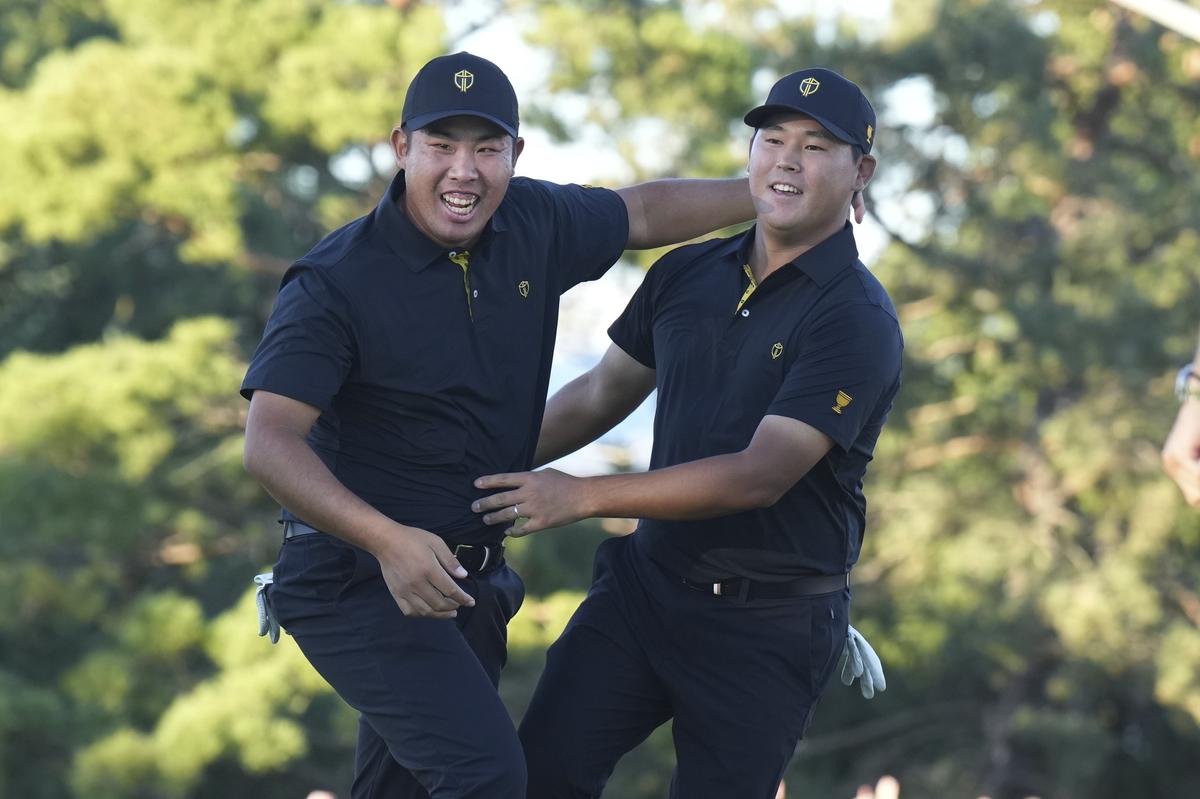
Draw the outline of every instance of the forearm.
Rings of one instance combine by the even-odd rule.
[[[753,467],[751,457],[744,451],[711,457],[645,473],[608,475],[582,479],[580,495],[581,515],[587,517],[650,518],[669,520],[701,519],[722,516],[775,504],[785,489]]]
[[[631,399],[622,404],[606,402],[597,389],[596,380],[591,373],[586,373],[567,384],[548,400],[534,458],[534,466],[539,467],[566,455],[597,439],[625,418],[640,401]]]
[[[396,523],[348,490],[328,469],[303,438],[292,431],[281,428],[260,428],[247,433],[245,464],[247,471],[259,481],[272,497],[291,512],[313,526],[372,553],[378,553],[390,535],[394,535]]]
[[[746,178],[733,179],[672,179],[649,182],[618,190],[630,211],[630,249],[642,249],[658,247],[681,242],[754,218],[755,213]]]

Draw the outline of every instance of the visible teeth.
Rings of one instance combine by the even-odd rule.
[[[441,198],[446,207],[453,213],[464,216],[470,213],[479,198],[473,195],[460,195],[442,194]]]
[[[798,194],[799,190],[795,187],[785,184],[777,184],[771,184],[771,188],[776,191],[787,193],[793,193]]]

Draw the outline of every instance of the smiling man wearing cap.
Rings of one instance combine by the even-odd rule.
[[[866,520],[861,481],[900,382],[902,339],[895,310],[884,288],[859,260],[847,212],[873,175],[874,111],[856,84],[827,69],[808,69],[785,76],[744,120],[753,128],[748,169],[757,225],[741,235],[678,248],[658,261],[609,332],[614,343],[597,366],[556,393],[548,404],[534,462],[547,463],[602,435],[658,388],[651,471],[580,479],[553,470],[485,476],[476,485],[501,492],[474,503],[486,521],[519,536],[589,517],[639,517],[637,532],[600,545],[591,591],[547,656],[547,665],[519,732],[527,755],[531,799],[599,796],[617,760],[672,717],[677,763],[671,797],[771,798],[843,650],[875,656],[849,625],[849,572],[858,558]]]
[[[317,670],[361,716],[352,796],[517,799],[525,795],[525,764],[514,727],[495,689],[506,656],[505,625],[523,602],[524,584],[504,561],[502,530],[486,526],[468,506],[483,493],[472,484],[478,474],[530,468],[544,409],[561,292],[603,274],[625,250],[678,242],[753,216],[745,180],[655,182],[613,191],[512,177],[521,149],[516,95],[498,66],[465,52],[433,59],[413,78],[392,143],[401,170],[374,211],[328,235],[288,270],[241,389],[250,402],[245,445],[245,466],[283,506],[284,540],[265,603]]]

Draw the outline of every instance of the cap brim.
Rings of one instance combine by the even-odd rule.
[[[414,117],[405,121],[405,126],[411,130],[418,130],[440,120],[457,116],[470,116],[484,119],[496,125],[515,139],[518,131],[508,123],[503,121],[496,116],[472,109],[453,109],[427,113]]]
[[[797,113],[810,117],[819,123],[831,134],[843,142],[854,145],[859,145],[858,140],[843,129],[819,115],[813,113],[807,109],[791,106],[774,104],[756,107],[747,113],[744,118],[744,123],[757,129],[773,115],[780,113]]]

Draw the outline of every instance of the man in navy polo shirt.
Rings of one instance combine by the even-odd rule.
[[[534,462],[545,463],[573,450],[608,430],[658,388],[651,472],[578,479],[553,470],[481,478],[481,489],[508,489],[473,504],[489,524],[511,525],[508,534],[522,535],[589,517],[642,518],[636,533],[600,545],[592,589],[554,646],[520,732],[527,757],[531,799],[598,796],[618,759],[671,717],[677,758],[672,797],[772,797],[848,637],[848,573],[858,557],[865,523],[863,475],[900,382],[902,341],[895,310],[885,290],[859,260],[847,211],[874,174],[874,110],[856,85],[828,69],[807,69],[784,77],[744,120],[754,129],[748,168],[757,224],[743,235],[678,248],[658,261],[609,333],[614,343],[598,366],[559,391],[549,402]]]
[[[545,403],[560,293],[604,273],[625,250],[679,242],[753,215],[745,181],[660,181],[614,192],[512,177],[521,148],[516,97],[506,75],[486,60],[461,52],[426,63],[411,83],[392,142],[401,170],[374,212],[331,233],[289,269],[241,390],[251,400],[245,443],[245,466],[284,507],[285,534],[268,602],[311,663],[361,716],[352,797],[524,798],[526,768],[514,727],[494,688],[506,656],[505,626],[523,600],[523,583],[503,562],[502,535],[469,511],[478,474],[530,468]]]

